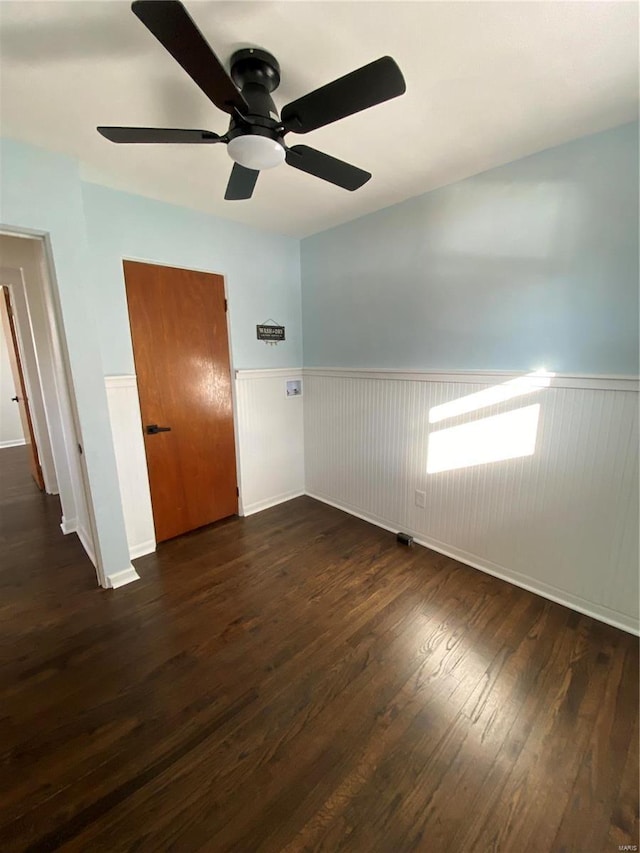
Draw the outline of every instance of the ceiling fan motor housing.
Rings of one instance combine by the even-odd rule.
[[[260,85],[271,92],[278,88],[280,81],[280,69],[279,64],[273,55],[266,51],[258,48],[245,48],[237,51],[232,54],[230,61],[231,76],[235,84],[242,90],[246,83],[252,83]]]
[[[230,59],[231,77],[242,93],[250,108],[249,117],[272,119],[274,126],[279,122],[278,113],[270,94],[277,89],[280,83],[280,69],[277,61],[269,52],[256,48],[247,48],[235,52]]]
[[[230,59],[231,77],[240,90],[250,108],[245,118],[235,114],[232,118],[226,135],[229,141],[228,152],[235,161],[250,168],[270,168],[284,161],[285,151],[283,135],[278,113],[271,96],[280,83],[280,69],[277,60],[268,52],[258,48],[247,48],[236,51]]]

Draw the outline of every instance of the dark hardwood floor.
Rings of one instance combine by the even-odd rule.
[[[2,639],[0,698],[0,850],[96,851],[350,851],[366,853],[518,851],[618,851],[618,845],[638,844],[638,644],[635,638],[420,547],[404,550],[389,533],[308,498],[301,498],[246,519],[232,519],[164,544],[156,554],[136,561],[142,581],[114,592],[97,589],[93,570],[75,536],[62,536],[58,500],[40,494],[30,480],[23,448],[0,451],[1,498],[0,562]]]

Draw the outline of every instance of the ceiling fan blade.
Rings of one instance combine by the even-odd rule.
[[[237,163],[234,163],[224,197],[227,200],[242,200],[251,198],[259,173],[259,171],[246,168]]]
[[[216,143],[221,141],[221,137],[217,134],[204,130],[127,127],[109,127],[101,126],[96,129],[102,136],[114,143],[184,143],[195,144]]]
[[[403,94],[407,90],[402,73],[392,57],[383,57],[330,83],[286,105],[281,111],[281,122],[287,130],[297,133],[306,133]]]
[[[231,114],[237,109],[244,113],[249,111],[248,104],[201,33],[183,5],[177,0],[136,0],[132,4],[132,10],[142,22],[182,67],[213,103],[221,110]]]
[[[304,145],[296,145],[286,150],[286,161],[288,165],[341,187],[350,191],[354,191],[362,186],[371,178],[371,174],[345,162]]]

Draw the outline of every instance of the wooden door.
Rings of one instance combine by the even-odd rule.
[[[33,426],[20,354],[14,316],[10,298],[9,287],[2,287],[3,297],[2,323],[4,332],[15,391],[14,402],[18,405],[25,442],[27,446],[30,470],[34,480],[40,490],[44,491],[44,483]]]
[[[238,508],[234,431],[228,335],[223,277],[217,275],[136,262],[124,261],[126,289],[156,536],[159,542],[236,513]]]

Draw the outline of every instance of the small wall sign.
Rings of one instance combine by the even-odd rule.
[[[268,343],[275,344],[285,340],[285,327],[278,324],[274,321],[270,319],[261,324],[257,325],[257,339]]]

